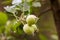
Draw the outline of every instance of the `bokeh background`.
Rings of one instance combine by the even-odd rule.
[[[39,19],[37,23],[37,26],[39,28],[39,32],[38,33],[35,33],[35,36],[28,35],[24,33],[21,26],[20,29],[18,29],[20,25],[19,24],[14,25],[15,19],[14,16],[13,17],[11,13],[7,12],[7,13],[4,13],[5,11],[3,7],[7,5],[11,5],[11,2],[12,0],[0,0],[0,19],[1,21],[0,21],[0,40],[58,40],[58,35],[57,35],[56,25],[55,25],[54,17],[53,17],[53,11],[51,10],[51,4],[49,0],[38,0],[41,3],[41,7],[37,7],[37,8],[34,7],[32,8],[33,12],[32,13],[40,18]],[[12,31],[10,31],[11,29],[10,29],[11,28],[11,25],[15,27],[15,26],[18,26],[17,30],[20,30],[17,33],[14,33]],[[6,24],[7,24],[7,28],[6,28]],[[20,15],[20,14],[17,14]],[[6,15],[8,15],[6,16]],[[8,24],[7,23],[8,22]],[[5,32],[7,32],[5,33]],[[20,13],[20,12],[19,13]],[[10,23],[10,24],[9,23]],[[19,25],[19,26],[18,26]],[[6,29],[5,28],[6,28]]]

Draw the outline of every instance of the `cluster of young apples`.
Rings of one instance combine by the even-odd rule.
[[[38,30],[37,25],[36,27],[37,17],[34,15],[28,15],[26,19],[27,24],[24,25],[23,30],[26,34],[30,35],[34,35],[34,32]]]

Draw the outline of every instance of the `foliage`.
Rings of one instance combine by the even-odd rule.
[[[25,25],[26,24],[26,22],[29,24],[32,24],[33,21],[35,23],[36,20],[37,20],[37,17],[36,17],[33,15],[31,18],[28,19],[28,16],[30,15],[30,9],[31,9],[31,7],[35,6],[34,7],[40,7],[40,3],[39,2],[36,2],[36,3],[34,2],[34,3],[32,2],[33,0],[30,0],[28,1],[28,0],[18,0],[16,1],[16,0],[14,0],[12,1],[12,6],[7,6],[3,8],[8,12],[12,13],[16,19],[16,22],[17,24],[14,23],[13,25],[11,24],[13,27],[12,30],[15,30],[14,32],[15,32],[18,25],[17,25],[18,23],[17,22],[21,21],[22,24]],[[18,10],[20,10],[22,13],[21,13],[20,17],[17,16],[17,17],[15,13],[17,13]],[[27,15],[25,15],[26,11],[28,12]],[[27,17],[27,20],[26,20],[26,17]],[[35,4],[37,4],[36,6]],[[33,18],[34,16],[35,18]],[[30,23],[29,20],[30,20]],[[39,6],[38,5],[39,5]],[[26,21],[25,20],[26,20]]]
[[[43,24],[44,22],[39,22],[39,18],[36,15],[32,14],[33,13],[33,10],[34,8],[38,8],[41,7],[41,5],[39,1],[36,0],[5,0],[2,4],[9,5],[9,6],[6,6],[4,7],[5,10],[4,12],[0,12],[0,33],[3,36],[4,35],[6,37],[7,40],[28,40],[28,39],[31,36],[31,39],[32,37],[37,37],[38,36],[38,38],[40,38],[41,40],[48,40],[46,35],[43,34],[37,34],[37,33],[40,33],[41,29],[43,30],[44,29],[45,30],[45,28],[42,27],[42,28],[38,29],[38,23],[37,22],[42,23]],[[48,26],[50,26],[50,24],[49,24],[50,22],[49,23],[47,22],[48,24],[44,24]],[[40,21],[41,21],[41,17],[40,17]],[[38,9],[37,10],[34,10],[36,12]],[[47,27],[46,27],[46,30],[47,30]],[[43,18],[44,16],[42,17]],[[12,14],[10,15],[10,14]],[[40,25],[41,26],[41,24]],[[48,30],[49,31],[49,29]],[[12,15],[13,14],[13,15]],[[44,19],[43,20],[44,20]],[[43,25],[42,25],[43,26]],[[43,29],[42,29],[43,28]],[[36,34],[37,34],[37,35]],[[36,35],[36,36],[35,36]],[[2,40],[2,39],[1,40]]]
[[[7,16],[4,12],[0,12],[0,26],[5,24],[6,23],[8,19]],[[3,21],[3,19],[4,19],[4,20]]]

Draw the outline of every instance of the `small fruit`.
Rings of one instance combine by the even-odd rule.
[[[23,28],[23,30],[26,34],[33,35],[34,33],[34,28],[31,27],[27,24],[25,24]]]
[[[30,25],[37,23],[36,22],[36,18],[38,18],[34,15],[28,15],[26,19],[26,22]]]
[[[32,29],[33,27],[35,31],[38,29],[36,25],[34,23],[32,26]]]

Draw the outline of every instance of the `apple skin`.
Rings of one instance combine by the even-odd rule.
[[[32,29],[33,27],[35,31],[39,29],[37,27],[34,23],[32,26]]]
[[[23,30],[26,34],[31,35],[35,34],[34,33],[34,28],[33,28],[27,24],[25,24],[23,28]]]
[[[36,22],[36,18],[38,18],[34,15],[28,15],[26,19],[27,24],[30,25],[37,23]]]

